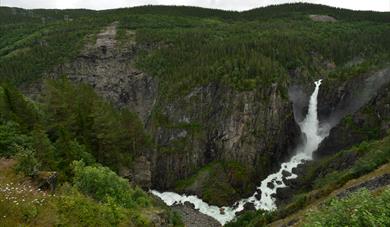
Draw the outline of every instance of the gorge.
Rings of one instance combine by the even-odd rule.
[[[389,175],[390,171],[390,14],[385,12],[354,11],[304,3],[272,6],[240,12],[180,6],[147,6],[99,11],[89,10],[34,10],[0,7],[0,226],[96,226],[193,227],[314,226],[351,226],[390,225],[390,210],[384,206],[390,203]]]
[[[315,81],[315,88],[310,98],[308,112],[304,120],[298,123],[304,137],[303,142],[295,150],[295,154],[288,162],[282,163],[279,171],[268,176],[263,180],[255,193],[250,198],[242,199],[234,204],[233,207],[219,207],[210,205],[200,199],[196,196],[180,195],[173,192],[159,192],[151,189],[151,193],[159,197],[169,206],[179,203],[183,203],[188,202],[194,205],[195,209],[218,220],[222,225],[234,219],[237,213],[243,210],[246,203],[253,203],[256,209],[269,210],[273,210],[277,208],[273,197],[278,188],[286,187],[284,180],[292,179],[298,177],[293,173],[293,169],[306,160],[311,160],[313,153],[318,147],[321,142],[329,133],[329,128],[324,129],[320,127],[317,114],[317,102],[319,90],[322,80]],[[287,177],[284,176],[286,173]]]

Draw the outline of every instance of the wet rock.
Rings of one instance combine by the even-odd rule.
[[[244,210],[247,211],[256,211],[255,205],[252,203],[246,203],[244,206]]]
[[[297,167],[292,169],[292,173],[296,175],[300,176],[305,174],[304,167],[308,162],[309,161],[303,161],[302,163],[297,166]]]
[[[268,181],[267,186],[268,188],[273,189],[275,187],[274,184],[275,183],[269,182]]]
[[[243,210],[235,213],[237,217],[238,216],[239,216],[249,211],[256,211],[256,209],[253,203],[247,203],[245,204],[244,205]]]
[[[283,178],[286,178],[291,176],[292,174],[289,172],[285,170],[283,170],[282,173]]]
[[[278,188],[276,191],[276,193],[272,195],[276,200],[276,204],[278,205],[284,203],[292,197],[294,191],[290,188],[288,187],[284,187],[286,188]]]
[[[225,214],[225,208],[221,207],[220,210],[220,214],[223,215]]]
[[[255,193],[255,197],[257,200],[261,200],[262,194],[260,190],[258,190],[256,195]]]

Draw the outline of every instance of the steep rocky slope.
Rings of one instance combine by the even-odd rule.
[[[101,95],[120,108],[127,108],[136,112],[155,141],[156,147],[148,152],[140,154],[142,159],[149,163],[144,167],[122,172],[124,176],[132,175],[138,184],[146,188],[171,189],[175,187],[180,191],[198,195],[213,203],[221,205],[232,202],[245,195],[249,195],[259,181],[277,168],[279,163],[288,158],[299,140],[300,134],[296,121],[301,121],[307,108],[308,95],[311,91],[303,76],[292,74],[293,85],[287,83],[281,84],[274,83],[270,88],[252,91],[239,91],[223,84],[212,82],[206,85],[193,88],[187,95],[171,99],[159,96],[159,80],[138,70],[134,65],[138,52],[151,47],[139,46],[135,41],[136,33],[129,31],[133,37],[124,44],[116,40],[118,22],[114,22],[95,37],[97,42],[88,44],[77,58],[72,62],[63,64],[48,73],[46,78],[54,79],[64,76],[75,82],[89,84]],[[353,113],[356,119],[360,112],[354,114],[357,110],[375,97],[380,100],[371,102],[377,108],[386,103],[386,87],[380,91],[381,97],[376,91],[389,81],[388,68],[374,74],[370,73],[333,85],[331,81],[324,80],[324,87],[319,94],[319,118],[325,127],[333,127],[346,115]],[[332,153],[367,138],[350,135],[353,141],[332,139],[339,138],[343,126],[337,126],[322,144],[317,154]],[[222,184],[223,192],[218,190],[211,192],[209,196],[205,195],[207,186],[216,177]],[[221,172],[217,175],[209,173],[198,179],[198,171],[208,164],[212,164],[213,172]],[[29,92],[32,96],[39,94],[40,87],[39,83],[31,87]],[[290,85],[289,100],[281,91]],[[177,182],[186,179],[193,175],[191,182],[182,182],[178,189]],[[386,131],[386,126],[380,126],[382,134]],[[222,200],[213,195],[223,193]],[[371,116],[382,118],[381,114]],[[234,165],[234,168],[225,167]]]
[[[222,203],[236,200],[243,194],[251,193],[254,189],[255,184],[273,170],[279,164],[271,160],[283,160],[287,158],[298,140],[300,132],[292,113],[292,103],[280,92],[287,84],[274,84],[269,88],[259,91],[245,91],[241,92],[222,84],[214,83],[195,88],[187,95],[174,100],[168,100],[158,97],[158,80],[134,68],[134,60],[140,47],[134,42],[130,42],[123,46],[116,41],[116,37],[118,22],[110,25],[97,35],[96,43],[87,45],[79,56],[72,62],[63,64],[48,74],[46,78],[56,79],[65,76],[72,81],[91,85],[97,92],[120,108],[128,108],[138,114],[155,140],[156,148],[141,155],[146,157],[151,163],[150,168],[138,168],[134,173],[144,179],[139,180],[143,186],[164,189],[175,187],[177,181],[189,177],[206,164],[217,161],[226,162],[233,162],[241,169],[245,170],[245,183],[241,179],[235,180],[230,177],[223,179],[233,191],[230,198]],[[42,88],[39,83],[29,88],[28,92],[32,96],[37,95]],[[202,196],[202,188],[192,192]],[[226,174],[235,174],[236,168]],[[150,170],[152,175],[148,177]]]
[[[324,106],[328,106],[332,104],[337,107],[333,111],[325,108],[323,112],[328,112],[328,120],[329,124],[337,125],[330,132],[329,137],[324,140],[316,153],[318,157],[329,155],[363,141],[368,140],[381,138],[386,135],[390,127],[390,106],[389,108],[390,98],[389,94],[390,68],[386,68],[370,75],[364,75],[360,78],[342,85],[338,88],[339,92],[334,92],[326,101],[325,97],[323,102],[327,102],[331,103]]]
[[[360,12],[307,4],[289,4],[238,12],[230,12],[190,7],[152,6],[102,11],[68,10],[28,10],[0,7],[0,123],[0,152],[6,157],[16,154],[15,143],[29,148],[42,164],[41,168],[67,175],[66,182],[71,182],[73,176],[69,167],[74,160],[84,159],[89,164],[105,165],[144,189],[171,190],[180,193],[196,195],[211,205],[225,206],[252,194],[261,180],[278,169],[280,163],[287,160],[302,139],[298,124],[307,116],[309,95],[313,92],[313,81],[324,78],[318,98],[318,116],[323,130],[332,129],[315,154],[315,160],[306,162],[293,170],[299,177],[286,182],[289,187],[279,189],[276,196],[280,219],[341,186],[347,181],[367,173],[388,161],[388,136],[390,124],[389,13]],[[187,225],[218,226],[215,221],[195,211],[187,204],[176,205],[173,209],[180,211]],[[388,181],[387,175],[353,186],[347,193],[361,187],[371,187]],[[17,86],[37,102],[30,102],[12,86]],[[264,187],[256,191],[256,197],[264,197],[260,190],[268,194]],[[275,179],[273,184],[267,184],[268,189],[283,182]],[[253,205],[248,204],[244,210],[254,210]],[[22,139],[32,137],[33,145]],[[216,208],[219,213],[228,211]],[[54,79],[46,84],[44,79]]]
[[[279,189],[276,198],[279,205],[285,204],[291,201],[294,195],[310,188],[317,177],[322,177],[334,171],[339,171],[347,169],[354,165],[360,157],[359,153],[338,153],[343,150],[348,149],[365,141],[380,139],[388,135],[390,114],[388,105],[389,101],[390,74],[389,67],[383,69],[363,74],[358,77],[341,82],[332,84],[332,81],[324,81],[324,85],[320,91],[318,103],[318,113],[323,128],[331,127],[329,134],[320,145],[317,151],[314,152],[314,162],[307,162],[298,166],[294,173],[298,174],[298,178],[288,181],[288,187]],[[300,87],[300,93],[293,93],[293,99],[305,97],[304,91],[305,87]],[[332,160],[329,164],[318,168],[313,172],[314,166],[330,158]],[[298,102],[295,111],[298,117],[301,111],[305,111],[306,107]]]

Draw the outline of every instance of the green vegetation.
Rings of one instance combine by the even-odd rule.
[[[325,159],[311,162],[305,170],[306,173],[300,183],[302,185],[301,192],[293,197],[292,201],[278,208],[277,211],[270,213],[266,212],[250,213],[239,217],[236,221],[231,223],[231,226],[237,226],[243,223],[248,223],[242,226],[263,226],[274,221],[284,218],[302,209],[316,201],[320,198],[327,196],[335,190],[341,187],[350,180],[358,178],[375,170],[382,165],[390,162],[390,135],[380,140],[376,140],[368,142],[364,142],[349,149],[338,153]],[[356,161],[349,161],[347,167],[345,161],[352,158],[350,157],[355,157]],[[325,226],[322,221],[318,226]],[[318,213],[317,218],[319,220],[321,215]],[[339,209],[347,209],[348,206]],[[355,217],[358,219],[363,217]],[[317,223],[315,221],[310,223]]]
[[[107,226],[154,226],[151,221],[153,216],[164,215],[169,218],[166,220],[174,226],[182,226],[180,219],[174,214],[152,201],[150,197],[137,189],[132,189],[125,181],[103,167],[93,167],[83,166],[79,164],[75,166],[77,172],[81,172],[82,176],[77,177],[77,183],[88,181],[88,172],[92,167],[99,175],[104,177],[95,179],[96,185],[103,186],[105,191],[111,196],[119,196],[114,193],[126,193],[130,191],[135,199],[130,209],[109,196],[103,201],[94,199],[78,190],[79,184],[72,186],[66,183],[57,189],[55,194],[48,194],[38,189],[27,180],[19,175],[15,175],[13,168],[13,161],[4,159],[0,161],[1,168],[0,177],[0,214],[0,226]],[[113,184],[121,182],[123,191],[109,192],[111,186],[103,181],[108,172],[110,176],[110,180],[114,180]],[[150,201],[146,205],[145,201]]]
[[[353,194],[349,197],[345,199],[331,199],[326,205],[321,207],[318,211],[311,212],[307,214],[307,218],[304,222],[303,226],[311,227],[314,226],[386,226],[390,225],[390,189],[387,189],[376,196],[365,190]]]
[[[239,90],[252,90],[265,88],[274,83],[280,84],[279,88],[283,93],[290,72],[299,71],[301,79],[328,78],[335,80],[342,80],[372,69],[388,59],[389,42],[388,38],[390,34],[388,24],[382,22],[387,21],[388,15],[380,20],[369,21],[361,20],[357,22],[354,13],[346,14],[349,18],[340,13],[334,16],[340,21],[333,23],[324,23],[312,21],[308,18],[309,12],[316,13],[320,12],[333,14],[331,9],[307,5],[291,5],[289,11],[284,11],[284,16],[270,16],[274,13],[278,14],[281,10],[276,7],[269,7],[239,14],[226,12],[226,16],[211,16],[212,20],[203,18],[183,16],[179,13],[181,8],[170,9],[178,11],[173,16],[159,15],[133,15],[120,18],[121,29],[136,31],[136,41],[139,46],[152,48],[146,50],[142,50],[137,62],[138,67],[157,77],[161,78],[160,83],[162,95],[170,99],[186,94],[195,87],[215,83],[221,83]],[[157,12],[169,9],[155,7]],[[357,59],[362,60],[355,64],[350,64]],[[266,19],[263,18],[264,13],[270,17]],[[297,11],[292,11],[295,6]]]
[[[164,206],[156,202],[142,190],[134,186],[130,186],[128,181],[120,177],[113,171],[122,167],[130,168],[132,164],[132,155],[151,146],[149,138],[136,115],[126,110],[117,110],[95,94],[92,88],[82,85],[74,85],[65,80],[48,81],[45,92],[39,104],[30,101],[11,86],[7,85],[0,86],[0,123],[0,202],[0,226],[63,226],[155,226],[152,222],[159,215],[174,226],[183,226],[177,215],[165,210]],[[40,177],[55,170],[58,174],[57,180],[61,186],[54,194],[50,196],[36,188],[35,184],[40,185]],[[102,164],[112,168],[103,167]]]
[[[85,194],[90,196],[95,199],[99,201],[106,202],[112,201],[126,208],[133,208],[138,206],[145,207],[150,206],[151,201],[148,197],[142,190],[138,189],[134,189],[130,188],[128,181],[124,179],[117,176],[116,174],[106,167],[84,166],[84,162],[76,161],[73,163],[75,175],[73,180],[75,187]]]
[[[266,87],[273,83],[278,83],[281,91],[285,93],[285,85],[289,78],[289,73],[299,71],[303,79],[321,78],[343,79],[371,69],[388,60],[390,31],[389,26],[389,13],[357,12],[310,4],[288,4],[256,9],[240,13],[189,7],[149,6],[98,12],[83,10],[28,10],[5,8],[0,8],[0,35],[0,80],[7,81],[17,85],[28,83],[41,77],[56,66],[74,59],[88,40],[106,25],[115,21],[120,21],[118,38],[128,44],[136,43],[139,50],[136,65],[152,75],[161,78],[161,91],[166,98],[173,98],[189,92],[193,87],[219,82],[239,90],[252,90]],[[312,22],[307,15],[324,14],[335,17],[338,21],[334,23]],[[348,64],[358,59],[358,64]]]
[[[0,125],[0,139],[1,155],[8,157],[14,155],[18,152],[16,146],[24,149],[33,151],[36,158],[47,171],[58,171],[64,180],[71,175],[70,164],[75,160],[83,160],[87,164],[100,163],[107,166],[116,171],[122,167],[131,168],[133,155],[152,146],[148,135],[144,132],[142,124],[136,115],[126,110],[117,110],[95,94],[92,88],[84,85],[74,85],[64,79],[56,81],[48,81],[42,101],[39,105],[28,100],[15,89],[10,86],[2,86],[3,95],[0,96],[0,102],[4,108],[0,109],[0,119],[3,124]]]
[[[214,162],[202,167],[196,174],[186,179],[177,182],[176,189],[178,191],[193,191],[193,190],[202,195],[202,199],[208,203],[223,206],[234,202],[245,195],[252,193],[255,187],[254,180],[252,179],[253,175],[253,170],[237,162],[224,162]]]
[[[309,163],[302,181],[306,187],[302,189],[303,191],[318,190],[325,194],[326,194],[343,185],[349,180],[357,178],[374,170],[380,166],[389,162],[390,162],[390,136],[387,136],[380,140],[375,140],[367,142],[365,141],[345,151],[341,151],[334,155],[327,158]],[[346,160],[350,160],[347,163]]]
[[[40,166],[40,164],[37,160],[34,155],[34,152],[25,148],[15,145],[18,150],[18,152],[15,157],[18,163],[17,164],[15,168],[16,172],[22,172],[24,175],[32,177],[36,176],[38,174],[38,170]]]
[[[201,122],[179,123],[170,121],[163,111],[165,101],[175,101],[202,86],[226,87],[239,92],[248,91],[265,92],[270,88],[276,88],[280,97],[286,98],[288,85],[293,80],[306,81],[321,77],[336,84],[382,66],[390,60],[390,13],[358,12],[308,4],[289,4],[256,9],[244,12],[232,12],[191,7],[153,6],[101,11],[79,10],[28,10],[0,7],[0,157],[15,161],[11,169],[1,173],[0,186],[13,183],[23,188],[22,183],[36,181],[40,172],[57,172],[60,188],[53,197],[34,191],[20,195],[17,190],[0,188],[0,211],[6,218],[0,217],[0,224],[7,226],[135,226],[150,226],[154,216],[161,212],[175,226],[183,225],[176,214],[166,211],[142,190],[129,184],[116,174],[122,169],[131,169],[135,156],[152,149],[172,155],[192,149],[194,139],[203,139],[207,127]],[[63,78],[54,81],[46,80],[41,97],[33,101],[20,94],[19,89],[28,92],[31,84],[40,83],[59,67],[72,61],[81,54],[86,44],[92,44],[101,29],[118,20],[118,48],[128,48],[135,56],[134,67],[156,78],[158,82],[158,99],[150,122],[152,130],[159,127],[169,130],[185,130],[189,135],[156,147],[136,114],[124,109],[119,110],[97,95],[93,89],[85,85],[75,85]],[[260,226],[286,216],[307,205],[319,196],[327,195],[351,179],[361,176],[389,161],[390,136],[375,142],[381,135],[378,127],[365,126],[360,129],[347,117],[351,129],[361,132],[369,141],[309,166],[303,191],[294,198],[293,202],[274,213],[260,212],[248,212],[229,226]],[[196,175],[177,184],[178,191],[197,189],[206,201],[221,206],[253,191],[255,178],[265,174],[261,169],[270,169],[271,158],[265,155],[257,160],[258,171],[234,162],[214,162],[200,170]],[[322,214],[313,215],[312,223],[328,224],[332,217],[326,209],[336,208],[343,211],[346,205],[355,206],[353,198],[332,204],[323,210],[324,219],[317,218]],[[332,164],[344,156],[356,157],[354,164],[341,169],[333,168]],[[330,15],[338,21],[331,23],[314,21],[309,18],[310,14]],[[378,211],[367,207],[361,212],[372,212],[373,216],[358,222],[371,224]],[[389,223],[379,216],[376,224]],[[262,94],[260,102],[266,102],[269,96]],[[371,197],[364,193],[357,196],[366,199]],[[201,117],[211,114],[205,109]],[[384,201],[388,192],[376,202]],[[11,198],[21,198],[15,202]]]
[[[227,227],[258,227],[265,226],[269,223],[271,222],[273,213],[265,211],[260,210],[258,211],[249,211],[239,216],[239,218],[233,222],[230,222],[225,225]]]

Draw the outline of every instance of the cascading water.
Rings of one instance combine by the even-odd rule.
[[[302,133],[305,137],[304,143],[296,149],[296,154],[287,162],[281,164],[280,170],[276,173],[270,175],[265,179],[261,183],[257,189],[262,193],[259,201],[257,191],[250,197],[236,202],[233,207],[219,207],[210,205],[195,196],[180,195],[173,192],[165,192],[161,193],[151,189],[151,193],[159,197],[169,206],[186,202],[192,203],[199,211],[214,218],[223,225],[228,222],[234,219],[237,212],[243,211],[245,203],[253,203],[257,209],[270,210],[276,209],[274,198],[272,197],[276,192],[278,188],[286,187],[283,179],[293,179],[297,177],[291,170],[295,168],[305,160],[311,160],[313,152],[317,149],[322,140],[328,135],[329,129],[321,129],[319,123],[317,113],[317,99],[321,80],[315,81],[315,89],[310,98],[308,112],[305,119],[299,124]],[[287,172],[288,177],[284,178],[282,174]],[[271,183],[273,186],[269,187]]]

